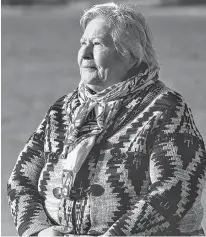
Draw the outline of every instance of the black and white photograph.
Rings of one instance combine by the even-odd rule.
[[[2,148],[1,171],[1,236],[179,236],[206,236],[206,96],[206,0],[133,0],[129,1],[91,0],[2,0],[2,30],[1,129]]]

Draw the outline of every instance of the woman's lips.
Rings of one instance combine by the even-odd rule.
[[[86,69],[96,70],[96,67],[89,66],[85,66],[81,68]]]

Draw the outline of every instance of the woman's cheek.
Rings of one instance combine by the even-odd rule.
[[[107,80],[110,69],[112,67],[113,57],[114,57],[113,52],[111,49],[105,47],[103,48],[96,48],[96,50],[94,52],[94,58],[98,71],[98,76],[101,81],[105,81]]]
[[[98,69],[98,76],[101,81],[105,81],[106,80],[105,73],[105,69],[99,66],[97,67]]]
[[[103,53],[99,54],[96,60],[98,65],[103,68],[107,67],[107,66],[109,59],[106,53],[104,51]]]
[[[77,57],[77,61],[79,66],[81,65],[82,59],[82,51],[83,50],[79,49]]]

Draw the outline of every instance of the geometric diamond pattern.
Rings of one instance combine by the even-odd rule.
[[[53,225],[60,228],[62,232],[70,230],[72,234],[87,235],[194,235],[204,235],[201,228],[203,212],[200,201],[205,182],[206,164],[206,154],[203,140],[194,122],[191,111],[182,96],[168,88],[160,81],[156,80],[148,85],[141,93],[125,98],[122,106],[115,116],[113,120],[108,122],[109,127],[100,135],[101,139],[97,137],[97,141],[77,174],[74,185],[75,196],[74,200],[66,199],[59,199],[53,195],[53,188],[61,188],[61,177],[64,166],[64,159],[62,155],[66,133],[68,129],[70,116],[80,106],[77,90],[72,93],[61,98],[51,106],[41,124],[30,138],[23,150],[20,154],[8,183],[8,194],[11,211],[18,233],[25,236],[32,235],[43,229]],[[96,121],[92,111],[80,132],[84,135],[87,127],[95,125]]]

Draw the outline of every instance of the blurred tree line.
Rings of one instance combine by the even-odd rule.
[[[77,1],[83,1],[81,0],[3,0],[1,1],[2,5],[26,5],[43,4],[66,4],[72,1],[74,2]],[[163,5],[183,5],[196,4],[200,4],[205,3],[206,5],[206,0],[160,0],[160,4]],[[114,1],[112,0],[108,0],[108,2],[110,1]],[[93,1],[91,0],[90,0],[87,1]],[[95,3],[95,0],[92,0],[94,1]],[[137,0],[137,4],[138,2],[138,0]]]
[[[206,5],[206,0],[161,0],[161,4],[164,5],[188,5],[201,4],[205,3]]]
[[[27,5],[42,4],[49,4],[47,5],[52,4],[52,5],[55,4],[65,4],[71,1],[69,0],[1,0],[2,5]]]

